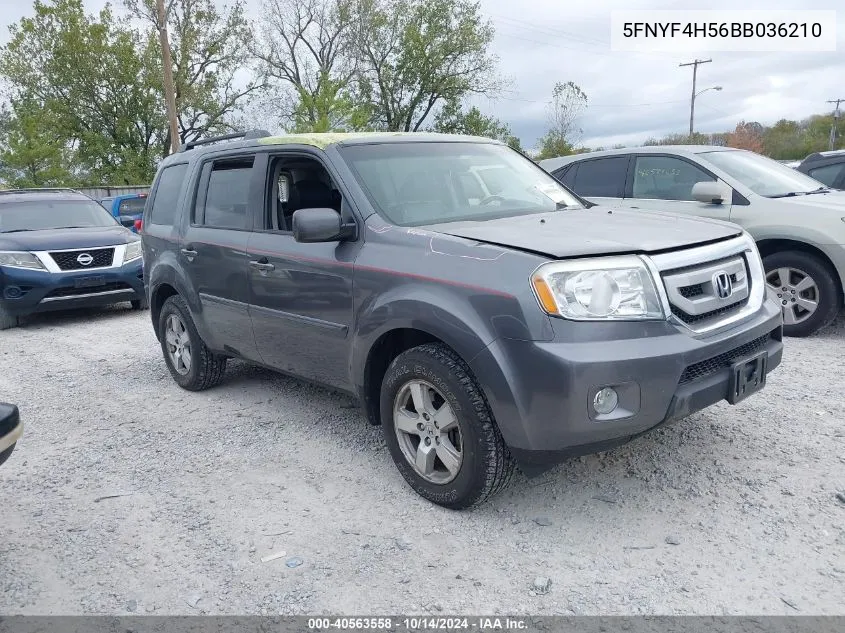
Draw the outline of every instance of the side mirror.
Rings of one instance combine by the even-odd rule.
[[[355,238],[356,224],[343,224],[340,213],[330,208],[307,208],[294,211],[292,219],[292,229],[294,238],[297,242],[306,243],[329,242]]]
[[[695,184],[692,188],[692,195],[695,200],[707,204],[714,204],[718,205],[723,203],[725,194],[723,185],[717,181],[703,181]]]

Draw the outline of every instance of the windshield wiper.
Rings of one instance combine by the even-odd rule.
[[[805,195],[809,195],[823,193],[828,193],[832,190],[824,186],[817,189],[806,192],[788,192],[788,193],[769,196],[767,197],[774,198],[780,198],[793,197]]]
[[[0,231],[0,233],[6,234],[9,233],[23,232],[32,231],[36,229],[29,229],[23,228],[21,229],[15,229],[3,231]]]

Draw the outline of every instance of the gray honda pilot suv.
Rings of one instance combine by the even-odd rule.
[[[147,289],[153,325],[173,379],[185,389],[203,390],[220,382],[228,358],[243,359],[356,395],[371,424],[382,425],[391,456],[407,482],[426,499],[454,509],[479,503],[506,485],[516,465],[530,476],[567,457],[606,449],[722,400],[736,403],[765,386],[767,374],[782,361],[782,320],[780,308],[766,297],[763,269],[754,241],[738,226],[724,222],[595,206],[578,197],[529,160],[501,143],[481,138],[414,133],[290,135],[278,138],[256,131],[188,144],[161,164],[144,215],[142,235]]]

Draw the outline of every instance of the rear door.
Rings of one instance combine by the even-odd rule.
[[[265,168],[265,204],[249,243],[249,286],[251,294],[250,312],[256,339],[263,361],[269,366],[335,387],[350,390],[349,367],[353,305],[353,265],[362,241],[339,241],[320,243],[296,243],[290,228],[291,215],[299,208],[328,207],[340,210],[346,222],[356,222],[347,197],[338,186],[339,180],[315,154],[275,153],[268,156]],[[287,167],[294,163],[310,173],[306,178],[293,180]]]
[[[629,165],[628,155],[614,156],[586,159],[573,164],[564,169],[565,171],[558,170],[555,175],[561,182],[581,196],[597,204],[605,206],[620,206],[623,197]]]
[[[698,182],[719,180],[716,176],[696,163],[685,158],[666,154],[640,154],[633,156],[626,189],[626,195],[621,204],[627,208],[652,210],[692,215],[723,220],[730,220],[731,203],[730,199],[719,205],[697,202],[692,195],[692,188]],[[730,188],[725,184],[726,193]]]
[[[247,244],[252,226],[251,206],[255,155],[245,155],[207,160],[202,164],[193,206],[183,237],[180,253],[183,268],[199,298],[200,313],[193,316],[201,323],[206,343],[214,350],[252,360],[260,360],[256,347],[248,311]]]

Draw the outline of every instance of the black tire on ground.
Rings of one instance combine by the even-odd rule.
[[[19,317],[13,315],[4,308],[2,304],[0,304],[0,330],[4,330],[16,327],[19,325]]]
[[[382,386],[380,404],[381,417],[385,438],[393,460],[409,485],[421,496],[439,505],[453,509],[463,509],[480,503],[505,488],[509,483],[514,470],[514,463],[493,417],[486,399],[466,363],[447,346],[439,343],[429,343],[408,350],[396,357],[387,369]],[[396,435],[393,416],[394,401],[405,384],[414,379],[426,381],[437,389],[452,408],[461,433],[463,460],[457,475],[449,483],[439,484],[428,481],[418,474],[405,458]]]
[[[174,380],[180,386],[186,390],[197,391],[208,389],[220,383],[225,371],[227,358],[212,353],[202,340],[195,326],[186,303],[180,295],[173,295],[164,302],[159,318],[160,343],[165,361]],[[165,333],[167,318],[172,314],[177,315],[184,325],[189,337],[191,352],[191,361],[189,371],[185,374],[180,374],[173,365],[168,351]]]
[[[0,453],[0,465],[7,461],[11,455],[16,445],[14,444]]]
[[[145,296],[143,299],[135,300],[131,301],[131,308],[136,311],[145,310],[149,308],[149,304]]]
[[[792,337],[802,337],[810,335],[833,321],[841,307],[841,291],[834,271],[823,261],[814,255],[800,251],[780,251],[767,256],[762,260],[767,276],[770,271],[780,268],[792,268],[800,271],[812,278],[818,288],[818,306],[815,312],[803,322],[790,325],[784,323],[784,335]]]

